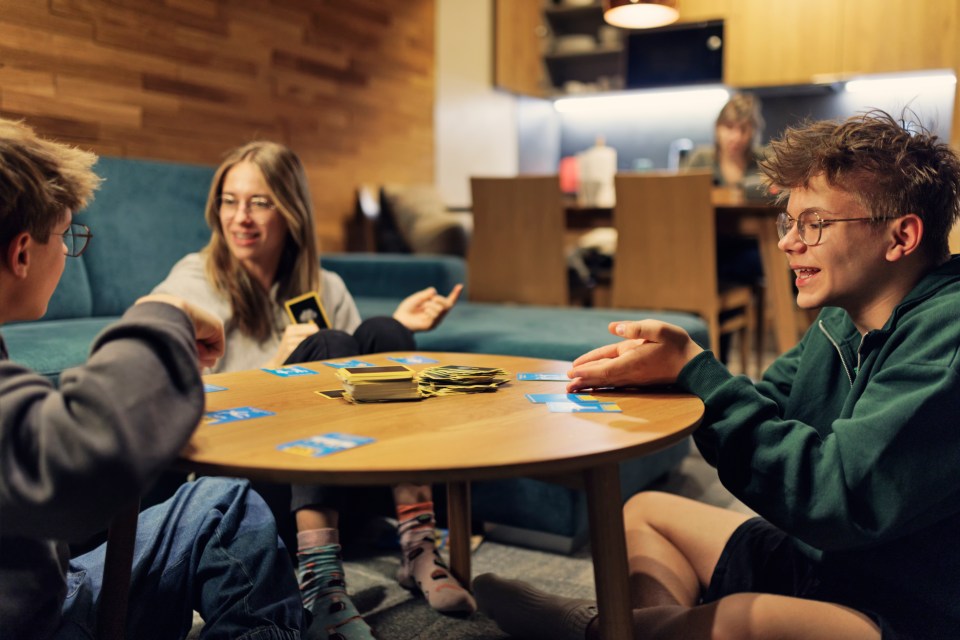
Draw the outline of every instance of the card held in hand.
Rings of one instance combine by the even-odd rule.
[[[286,301],[284,304],[291,321],[295,324],[302,324],[313,322],[321,329],[331,328],[331,325],[324,309],[316,292],[309,292]]]

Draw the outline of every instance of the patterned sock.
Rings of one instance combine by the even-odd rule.
[[[476,609],[476,604],[471,594],[458,583],[442,560],[435,546],[433,501],[413,504],[397,506],[400,539],[402,554],[402,563],[397,575],[398,583],[409,589],[418,588],[433,608],[444,613],[472,614]]]
[[[304,637],[309,640],[375,640],[371,630],[362,618],[347,594],[337,529],[317,529],[298,533],[298,578],[304,606],[313,614],[313,620]]]
[[[509,635],[534,640],[585,640],[589,623],[599,614],[594,601],[560,597],[543,592],[524,582],[504,579],[488,573],[478,576],[472,584],[482,612],[495,621],[500,628]]]

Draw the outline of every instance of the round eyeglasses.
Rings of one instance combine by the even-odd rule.
[[[782,239],[786,236],[796,223],[800,239],[806,246],[816,246],[821,242],[823,229],[837,222],[876,222],[893,219],[889,217],[873,218],[869,217],[847,218],[823,218],[816,210],[808,210],[803,212],[795,219],[784,211],[779,213],[776,220],[776,224],[779,238]]]
[[[241,200],[235,196],[225,194],[218,197],[217,202],[218,210],[222,213],[234,213],[243,208],[248,207],[251,215],[261,214],[265,214],[276,209],[275,203],[267,197],[261,196],[253,196],[246,201],[246,207],[244,207]]]
[[[66,255],[70,257],[79,257],[84,252],[88,245],[89,241],[93,236],[90,230],[86,225],[78,223],[71,223],[69,228],[63,233],[54,233],[52,234],[62,236],[64,245],[66,246]]]

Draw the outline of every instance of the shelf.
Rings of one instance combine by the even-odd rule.
[[[561,6],[544,8],[544,15],[548,25],[555,36],[578,34],[585,34],[597,37],[598,31],[601,26],[605,25],[602,8],[599,3],[593,5],[578,7],[569,7]]]
[[[552,84],[556,87],[562,87],[567,81],[574,81],[586,83],[595,83],[600,77],[617,78],[623,78],[623,56],[621,47],[599,47],[591,52],[563,53],[545,55],[544,59]]]

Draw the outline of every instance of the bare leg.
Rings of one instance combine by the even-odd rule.
[[[697,604],[702,588],[708,585],[724,547],[733,533],[749,516],[669,494],[656,492],[642,492],[632,497],[624,506],[624,519],[633,605],[637,608],[662,605],[683,605],[689,607]]]
[[[649,492],[636,495],[623,507],[634,609],[634,637],[656,640],[682,638],[756,640],[767,639],[798,640],[879,638],[879,629],[863,614],[836,604],[765,594],[735,594],[708,605],[696,606],[702,588],[708,584],[728,539],[748,516],[667,494]],[[556,640],[600,640],[597,613],[591,602],[552,596],[522,582],[500,579],[489,574],[476,578],[474,585],[482,610],[495,619],[502,629],[515,636]]]
[[[338,529],[339,516],[338,511],[333,509],[311,506],[297,510],[295,515],[297,530],[301,532],[322,529]]]

